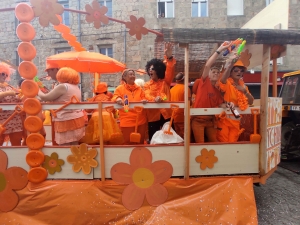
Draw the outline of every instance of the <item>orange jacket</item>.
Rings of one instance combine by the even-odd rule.
[[[154,101],[154,99],[164,93],[167,98],[167,101],[170,101],[171,97],[170,92],[170,85],[174,78],[174,65],[176,64],[176,60],[174,58],[171,60],[167,60],[165,56],[166,69],[165,76],[166,77],[162,80],[155,81],[151,80],[145,83],[144,87],[145,93],[145,98],[149,101]],[[160,120],[160,115],[162,114],[165,119],[166,119],[170,118],[171,114],[171,110],[169,109],[149,109],[148,108],[147,113],[148,122],[152,122]]]
[[[128,96],[129,105],[131,101],[132,102],[138,102],[146,98],[143,90],[137,85],[133,85],[131,86],[133,91],[131,91],[128,87],[130,86],[126,84],[123,84],[118,86],[115,90],[112,100],[114,102],[119,98],[121,98],[124,102],[124,95]],[[137,113],[133,108],[130,108],[128,112],[125,112],[123,108],[119,110],[120,126],[123,127],[131,127],[135,126],[136,123]],[[143,109],[141,113],[139,115],[138,121],[138,125],[141,125],[147,122],[146,110]]]

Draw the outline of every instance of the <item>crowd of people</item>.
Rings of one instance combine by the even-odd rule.
[[[145,104],[152,102],[160,103],[167,101],[184,101],[184,73],[180,72],[175,77],[174,68],[176,62],[172,54],[173,44],[165,43],[164,60],[154,59],[147,62],[146,70],[150,78],[149,82],[136,82],[135,70],[127,69],[123,71],[121,83],[115,90],[113,94],[108,92],[106,83],[100,82],[94,91],[95,96],[88,101],[93,102],[104,102],[111,101],[123,106],[128,102],[141,102]],[[253,103],[253,98],[242,79],[243,75],[247,68],[247,64],[235,54],[230,58],[226,68],[222,75],[220,69],[213,65],[220,54],[230,47],[231,43],[224,43],[210,57],[206,63],[201,77],[195,81],[192,92],[186,93],[191,100],[191,94],[195,95],[195,100],[190,102],[193,108],[232,108],[237,107],[244,110]],[[121,132],[123,144],[140,144],[149,143],[155,132],[159,131],[166,122],[170,121],[172,112],[171,108],[150,109],[120,108],[118,112],[119,127]],[[240,122],[241,118],[230,114],[193,116],[190,124],[194,142],[198,143],[211,142],[237,142],[241,133]],[[83,109],[67,110],[63,109],[52,116],[53,124],[53,144],[64,145],[75,145],[84,139],[87,121]],[[49,93],[39,92],[37,98],[42,101],[51,102],[70,102],[74,97],[81,102],[81,92],[78,86],[80,78],[76,71],[67,67],[60,68],[54,64],[47,64],[45,72],[56,82],[53,88]],[[0,103],[18,103],[22,101],[14,90],[6,83],[11,73],[7,65],[1,63],[0,68]],[[4,137],[8,134],[12,145],[19,146],[24,138],[24,129],[21,116],[17,116],[7,123],[5,131],[0,138],[0,144],[3,144]],[[174,111],[173,128],[178,135],[184,138],[184,115],[184,109],[178,109]],[[12,112],[2,111],[0,115],[0,124],[2,124]],[[141,136],[139,143],[133,143],[130,136],[133,133],[137,133]],[[174,77],[176,82],[174,87],[170,87]],[[85,110],[90,113],[98,110]]]

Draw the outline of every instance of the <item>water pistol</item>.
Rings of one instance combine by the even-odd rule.
[[[124,95],[124,111],[127,112],[129,111],[129,103],[128,96],[126,95]]]
[[[226,56],[228,54],[243,42],[243,38],[239,38],[235,40],[232,44],[223,54],[223,56]]]
[[[43,84],[37,76],[36,77],[35,75],[34,80],[38,85],[41,91],[45,93],[48,93],[49,91]]]
[[[244,48],[246,43],[246,40],[243,40],[242,44],[238,47],[237,54],[240,55]]]

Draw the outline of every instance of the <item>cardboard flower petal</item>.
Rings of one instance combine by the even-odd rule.
[[[107,7],[103,6],[100,6],[99,2],[95,0],[92,2],[92,6],[88,4],[85,7],[87,13],[88,11],[89,15],[86,15],[86,20],[89,24],[90,23],[94,22],[94,26],[97,30],[98,29],[101,27],[101,23],[106,24],[108,24],[109,20],[107,16],[104,14],[106,14],[108,10]]]
[[[45,155],[45,160],[43,164],[43,167],[48,170],[48,172],[52,175],[56,172],[60,172],[62,170],[61,166],[64,165],[64,160],[58,158],[58,154],[55,152],[54,152],[50,155],[52,156]]]
[[[201,151],[201,155],[197,156],[195,160],[200,163],[200,166],[201,170],[205,170],[207,166],[209,169],[210,167],[210,169],[214,167],[214,162],[215,164],[218,160],[218,159],[215,155],[215,151],[213,150],[208,151],[206,148],[203,148]]]
[[[56,15],[61,15],[64,11],[64,9],[62,5],[58,3],[57,4],[57,0],[30,0],[30,2],[33,8],[34,13],[36,17],[39,17],[39,22],[41,26],[45,27],[49,25],[49,22],[54,25],[58,25],[61,23],[60,22]]]
[[[95,149],[88,150],[87,145],[84,143],[83,143],[79,145],[81,146],[73,146],[71,147],[72,155],[70,155],[67,157],[67,161],[72,164],[73,164],[73,167],[72,168],[74,172],[79,172],[82,168],[82,170],[84,173],[85,174],[90,174],[92,166],[94,168],[98,166],[98,162],[94,159],[97,154],[97,150]]]
[[[141,207],[146,197],[148,203],[153,206],[157,206],[163,204],[166,200],[168,196],[167,189],[161,184],[168,180],[171,176],[173,172],[173,167],[169,162],[162,160],[156,161],[152,163],[152,154],[147,148],[141,147],[137,147],[132,150],[130,157],[130,164],[124,163],[118,163],[114,165],[111,169],[111,176],[114,181],[118,183],[125,184],[129,184],[124,190],[122,194],[122,201],[124,206],[129,210],[135,210]]]
[[[148,34],[148,30],[144,27],[143,27],[145,24],[145,19],[142,17],[141,16],[138,20],[135,16],[131,15],[130,18],[130,22],[126,22],[126,26],[129,30],[129,34],[132,36],[136,35],[137,40],[141,40],[142,34],[144,35]]]
[[[14,190],[20,190],[24,188],[27,184],[28,182],[27,175],[27,171],[19,167],[12,167],[7,169],[8,161],[7,155],[4,151],[0,150],[0,211],[5,212],[11,211],[12,210],[17,206],[19,201],[18,196]]]

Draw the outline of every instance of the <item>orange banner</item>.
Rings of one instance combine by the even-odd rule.
[[[135,211],[130,211],[125,208],[122,203],[122,193],[126,185],[120,185],[111,180],[103,182],[94,180],[95,181],[48,181],[38,184],[28,184],[26,188],[17,192],[19,196],[19,203],[13,211],[5,213],[0,212],[0,222],[12,224],[29,224],[33,225],[50,224],[148,224],[207,224],[210,222],[216,224],[258,224],[257,219],[257,214],[252,179],[251,177],[211,177],[207,178],[191,178],[190,180],[176,179],[171,179],[162,185],[168,190],[168,200],[163,204],[156,207],[149,205],[145,199],[142,207]]]

